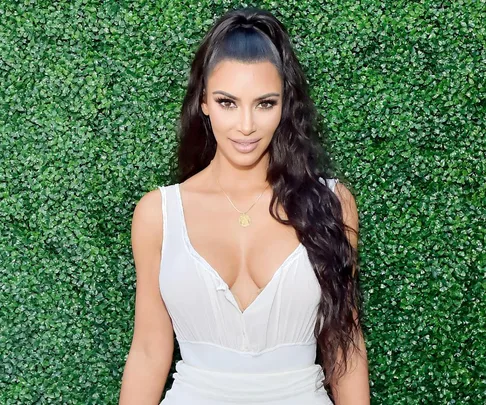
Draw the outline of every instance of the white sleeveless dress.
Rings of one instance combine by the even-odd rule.
[[[315,364],[316,350],[316,341],[313,335],[320,293],[320,288],[304,246],[300,244],[289,255],[277,270],[271,280],[249,306],[242,312],[227,284],[190,243],[186,226],[179,184],[159,187],[162,197],[163,239],[159,277],[159,289],[171,319],[180,349],[182,360],[177,362],[172,385],[159,405],[222,405],[238,403],[244,404],[293,405],[333,405],[323,387],[317,388],[323,378],[322,366]],[[333,191],[337,179],[327,179],[326,183]]]

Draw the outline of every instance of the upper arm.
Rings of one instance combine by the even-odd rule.
[[[344,184],[338,182],[335,186],[334,191],[341,203],[343,216],[343,222],[347,227],[346,231],[347,237],[353,247],[357,250],[358,241],[359,225],[359,221],[357,207],[355,199],[351,192],[346,188]],[[356,269],[353,267],[353,277],[354,277]]]
[[[348,358],[348,370],[336,383],[332,385],[332,390],[336,405],[369,405],[370,399],[368,362],[364,338],[360,327],[358,327],[358,335],[356,341],[357,350],[351,350],[351,354]],[[359,225],[358,214],[355,199],[350,191],[341,183],[337,183],[334,190],[341,203],[343,214],[343,221],[349,228],[347,231],[347,237],[353,247],[357,250]],[[341,349],[339,347],[337,359],[341,362],[342,356]],[[353,311],[355,319],[358,317],[357,310]],[[353,275],[354,277],[355,268],[353,268]]]
[[[172,323],[160,293],[159,286],[159,273],[163,235],[163,221],[161,209],[161,197],[159,188],[145,194],[136,205],[133,215],[131,230],[131,240],[136,272],[136,291],[134,331],[131,350],[139,351],[150,356],[155,361],[169,367],[172,362],[174,344]]]

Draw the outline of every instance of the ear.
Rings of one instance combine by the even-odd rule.
[[[208,116],[209,114],[207,103],[207,96],[206,91],[207,90],[203,89],[203,93],[201,105],[202,110],[205,115]]]

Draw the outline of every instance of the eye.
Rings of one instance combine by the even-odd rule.
[[[266,105],[267,106],[262,108],[266,110],[269,109],[270,109],[277,104],[277,101],[275,100],[263,100],[260,104]]]
[[[222,108],[227,109],[233,108],[231,107],[223,104],[226,103],[232,103],[234,102],[230,99],[226,98],[218,98],[217,97],[216,102],[220,104]]]

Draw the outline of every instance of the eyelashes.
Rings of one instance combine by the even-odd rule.
[[[260,104],[265,104],[268,106],[266,107],[261,108],[265,110],[269,110],[271,109],[276,105],[279,103],[276,100],[272,99],[261,100]],[[234,103],[234,101],[228,98],[216,98],[216,102],[224,109],[232,109],[233,107],[223,105],[223,103]]]

